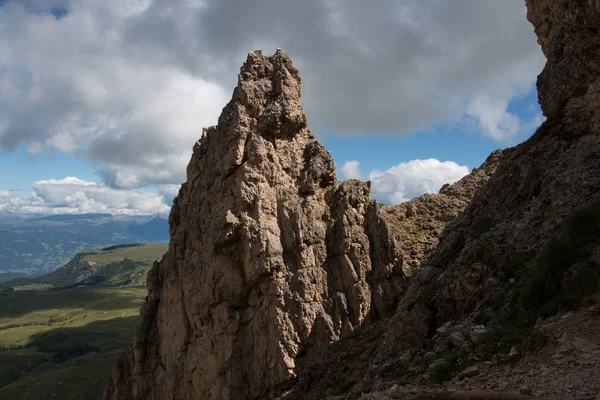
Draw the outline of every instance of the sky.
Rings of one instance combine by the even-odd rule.
[[[247,51],[261,49],[268,55],[280,47],[289,54],[300,71],[303,87],[302,102],[311,130],[335,158],[339,178],[372,180],[372,197],[386,204],[396,204],[456,181],[483,162],[491,151],[516,145],[529,137],[543,120],[537,101],[535,80],[546,62],[527,17],[524,0],[303,0],[46,0],[0,0],[0,212],[152,214],[167,214],[184,176],[193,146],[204,128],[215,124],[223,106],[229,101]]]

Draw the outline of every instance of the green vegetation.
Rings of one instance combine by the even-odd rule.
[[[151,265],[155,260],[159,260],[168,248],[168,244],[158,243],[146,243],[148,244],[126,245],[114,246],[100,250],[84,251],[82,260],[83,262],[94,263],[99,266],[102,265],[106,265],[122,259],[130,259],[144,264]]]
[[[560,311],[565,311],[577,308],[585,297],[597,291],[600,286],[600,265],[592,259],[592,251],[600,242],[600,202],[596,202],[588,206],[580,209],[566,219],[557,233],[540,253],[527,264],[524,274],[519,276],[519,284],[511,305],[512,312],[503,325],[489,330],[479,340],[483,350],[489,349],[491,353],[508,351],[512,346],[523,345],[530,334],[532,328],[539,317],[548,317]],[[527,254],[518,254],[513,257],[505,257],[496,266],[507,271],[520,269],[506,267],[506,263],[514,266],[514,262],[527,258]],[[490,303],[495,312],[503,305],[506,299],[503,294]],[[487,317],[482,315],[477,319],[481,323],[485,323]]]
[[[560,231],[534,261],[529,274],[524,281],[519,294],[519,305],[527,321],[532,324],[538,316],[546,317],[563,309],[570,309],[578,307],[581,300],[584,296],[597,291],[599,285],[600,267],[596,261],[590,259],[592,254],[593,246],[600,243],[600,202],[596,202],[591,205],[577,211],[565,220]]]
[[[135,330],[140,308],[146,294],[145,288],[133,287],[104,287],[42,292],[0,292],[0,399],[46,399],[55,393],[55,398],[68,399],[92,399],[100,396],[110,375],[113,362],[130,343]]]
[[[18,278],[0,285],[0,287],[29,291],[38,290],[46,290],[84,285],[90,286],[105,285],[131,285],[135,286],[145,284],[146,275],[155,260],[160,260],[162,256],[168,249],[168,245],[161,243],[126,245],[113,246],[102,250],[89,250],[79,253],[68,263],[54,272],[44,276],[33,278]]]
[[[528,327],[519,326],[515,320],[512,320],[505,324],[505,325],[493,328],[482,334],[478,341],[481,346],[482,353],[486,358],[490,358],[495,354],[501,353],[503,354],[508,353],[513,346],[521,346],[530,332],[530,328]]]

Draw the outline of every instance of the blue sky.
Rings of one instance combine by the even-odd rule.
[[[519,97],[509,103],[508,111],[516,115],[524,121],[535,121],[529,126],[522,130],[508,142],[499,142],[483,135],[480,128],[469,126],[466,122],[440,125],[405,136],[383,135],[371,132],[366,132],[362,135],[352,136],[330,133],[316,133],[321,141],[332,154],[339,169],[345,161],[359,160],[364,173],[373,170],[385,170],[394,165],[416,159],[435,158],[442,161],[454,161],[461,165],[465,165],[471,168],[479,166],[492,151],[513,146],[524,141],[532,135],[539,125],[536,120],[536,116],[541,118],[541,112],[537,99],[537,91],[534,86],[526,96]]]
[[[3,171],[0,183],[0,190],[13,190],[18,189],[20,194],[29,193],[31,189],[30,185],[35,181],[53,179],[59,179],[68,176],[76,176],[83,180],[92,181],[100,179],[95,173],[94,168],[90,166],[86,160],[76,158],[56,152],[52,152],[48,154],[30,154],[26,152],[24,146],[20,146],[16,151],[10,151],[4,150],[0,152],[0,170]]]
[[[290,53],[303,78],[303,104],[311,129],[334,157],[341,178],[364,178],[384,174],[397,182],[390,193],[374,186],[377,199],[390,204],[440,187],[443,179],[454,181],[483,162],[491,151],[520,143],[529,137],[542,120],[534,80],[545,63],[521,0],[460,0],[448,5],[433,0],[398,2],[386,0],[350,7],[321,0],[294,1],[250,0],[256,4],[243,10],[215,0],[200,3],[174,0],[167,11],[153,0],[20,0],[0,0],[0,48],[9,49],[0,53],[0,211],[78,212],[99,210],[118,213],[165,212],[184,177],[192,147],[204,126],[213,125],[232,92],[238,70],[248,50],[263,48],[268,55],[278,46]],[[116,199],[136,199],[106,204],[97,193],[110,193]],[[276,17],[265,20],[259,10],[268,7]],[[140,204],[145,192],[148,204]]]

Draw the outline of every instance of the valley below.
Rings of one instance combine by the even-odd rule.
[[[99,397],[104,389],[114,361],[130,343],[138,321],[139,311],[146,294],[146,287],[106,287],[102,288],[77,288],[44,292],[8,291],[0,292],[0,399],[94,399]]]
[[[149,243],[112,246],[101,250],[84,250],[63,266],[50,274],[34,278],[19,278],[0,284],[0,399],[95,399],[101,395],[111,371],[111,365],[130,343],[137,324],[140,310],[147,292],[145,285],[147,272],[156,260],[160,260],[168,246],[162,243]]]

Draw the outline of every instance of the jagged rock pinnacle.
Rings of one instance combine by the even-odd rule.
[[[279,136],[293,134],[306,128],[306,117],[300,104],[301,88],[301,81],[298,71],[294,66],[289,56],[279,48],[272,57],[265,57],[259,49],[248,53],[247,60],[241,68],[238,77],[238,85],[234,92],[233,101],[238,102],[247,109],[248,115],[257,119],[258,128],[261,133]]]
[[[170,250],[148,275],[148,297],[142,312],[142,321],[131,350],[115,367],[105,399],[253,399],[273,397],[295,378],[297,368],[318,357],[331,342],[351,332],[370,318],[391,314],[405,280],[402,270],[402,259],[378,214],[376,203],[369,199],[370,183],[357,181],[337,182],[332,157],[306,128],[306,118],[300,105],[301,79],[289,56],[280,49],[269,58],[258,51],[250,52],[240,71],[238,85],[230,102],[224,107],[217,126],[207,128],[195,146],[184,183],[170,213]]]

